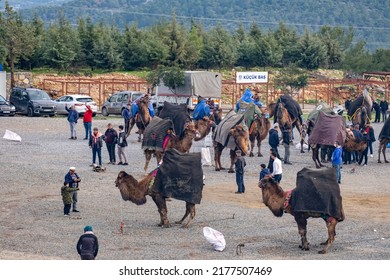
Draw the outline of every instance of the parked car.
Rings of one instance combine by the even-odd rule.
[[[16,111],[15,106],[11,105],[4,97],[0,95],[0,116],[14,116]]]
[[[85,104],[87,103],[91,108],[93,112],[93,116],[95,116],[99,107],[97,105],[91,97],[87,95],[82,95],[76,94],[74,95],[66,95],[59,98],[55,100],[57,109],[57,114],[68,114],[68,113],[65,108],[66,104],[69,109],[73,104],[75,106],[75,110],[81,115],[83,115],[86,111],[87,110]]]
[[[56,113],[56,106],[54,101],[50,97],[47,92],[40,89],[32,88],[28,88],[16,87],[11,90],[10,97],[10,103],[15,106],[16,112],[26,114],[31,117],[44,115],[49,116],[54,116]]]
[[[143,95],[144,95],[144,93],[135,91],[121,91],[115,93],[106,100],[102,107],[102,114],[103,116],[107,116],[110,114],[116,114],[118,115],[122,114],[122,110],[126,107],[128,103],[132,103],[133,102],[139,97]]]

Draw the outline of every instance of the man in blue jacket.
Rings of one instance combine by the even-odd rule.
[[[341,182],[341,173],[342,155],[342,147],[341,147],[339,142],[337,140],[335,143],[335,148],[332,155],[332,165],[336,170],[336,175],[339,185]]]
[[[201,98],[198,100],[200,100],[194,109],[193,115],[193,119],[196,120],[200,120],[204,118],[205,117],[210,117],[211,113],[210,111],[210,107],[207,103],[206,99]]]
[[[71,140],[75,140],[77,139],[76,130],[76,125],[79,118],[79,114],[78,113],[75,109],[75,107],[73,104],[69,109],[66,103],[65,105],[65,109],[67,110],[68,114],[67,120],[68,120],[70,126],[71,136],[69,139]]]
[[[279,126],[278,127],[278,123],[275,123],[273,127],[273,128],[270,129],[269,134],[269,144],[275,153],[276,153],[278,159],[279,158],[280,160],[280,154],[279,156],[278,150],[279,142],[280,142],[278,130],[277,130]]]
[[[69,171],[65,176],[64,182],[64,186],[66,186],[70,188],[77,188],[79,187],[79,183],[81,180],[81,179],[75,171],[75,167],[71,167],[70,166]],[[79,212],[77,209],[77,203],[78,199],[77,195],[78,191],[73,191],[72,195],[73,205],[73,212]]]

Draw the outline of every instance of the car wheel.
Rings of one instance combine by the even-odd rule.
[[[110,115],[109,114],[106,107],[103,107],[102,110],[102,115],[106,117],[106,116]]]
[[[32,107],[29,106],[27,109],[27,114],[29,117],[33,117],[34,116],[34,112]]]
[[[55,114],[51,114],[48,116],[53,117],[55,116]]]

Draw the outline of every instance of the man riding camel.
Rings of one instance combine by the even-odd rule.
[[[207,104],[207,100],[200,96],[198,98],[198,103],[194,109],[193,116],[193,118],[195,121],[203,119],[205,117],[210,117],[211,115],[210,107],[208,103]]]
[[[147,98],[149,100],[148,107],[149,113],[152,118],[155,116],[155,112],[151,101],[149,98],[149,94],[139,96],[132,104],[131,107],[132,118],[135,118],[137,113],[138,113],[138,103],[141,98]]]
[[[247,88],[241,98],[237,101],[236,106],[236,112],[239,112],[241,108],[240,106],[241,102],[252,103],[253,103],[259,107],[260,109],[262,106],[262,102],[260,101],[260,97],[256,94],[257,95],[253,95],[253,94],[249,88]],[[245,111],[245,108],[243,108],[241,109]]]

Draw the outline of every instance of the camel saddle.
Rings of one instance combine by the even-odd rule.
[[[234,128],[237,125],[242,125],[248,132],[248,128],[245,123],[244,116],[243,114],[238,114],[234,111],[232,110],[227,113],[227,114],[224,118],[218,125],[213,136],[213,140],[218,143],[222,144],[223,146],[232,149],[230,150],[235,150],[236,146],[237,146],[233,137],[231,137],[230,133],[230,129]]]
[[[378,139],[380,140],[384,138],[390,138],[390,118],[387,118],[387,119],[384,124],[380,132]]]
[[[320,112],[331,115],[335,115],[335,113],[331,107],[327,104],[324,102],[320,102],[315,109],[310,112],[307,119],[314,123],[317,121],[318,116]]]
[[[159,113],[158,116],[162,119],[170,119],[173,123],[174,133],[178,136],[180,137],[184,132],[186,122],[190,121],[192,119],[191,118],[188,112],[187,105],[185,104],[173,104],[165,101],[162,109]]]
[[[144,150],[148,149],[150,150],[163,151],[163,146],[164,140],[167,135],[169,130],[173,128],[173,124],[171,120],[169,119],[162,119],[156,116],[155,116],[146,128],[143,135],[142,145],[142,149]]]
[[[291,194],[290,204],[294,212],[309,212],[322,214],[323,218],[329,217],[333,217],[340,221],[344,221],[344,213],[342,205],[342,199],[339,185],[337,181],[336,172],[334,168],[328,168],[316,169],[304,168],[297,173],[296,187]]]
[[[344,144],[346,137],[346,127],[345,120],[342,116],[325,114],[323,111],[319,111],[318,117],[313,129],[308,140],[308,144],[334,145],[337,140],[342,146]]]
[[[156,177],[156,182],[155,187],[162,193],[164,197],[169,197],[195,204],[200,204],[202,196],[203,186],[203,172],[201,160],[201,153],[182,153],[174,149],[169,149],[164,152],[163,163],[159,166]]]

